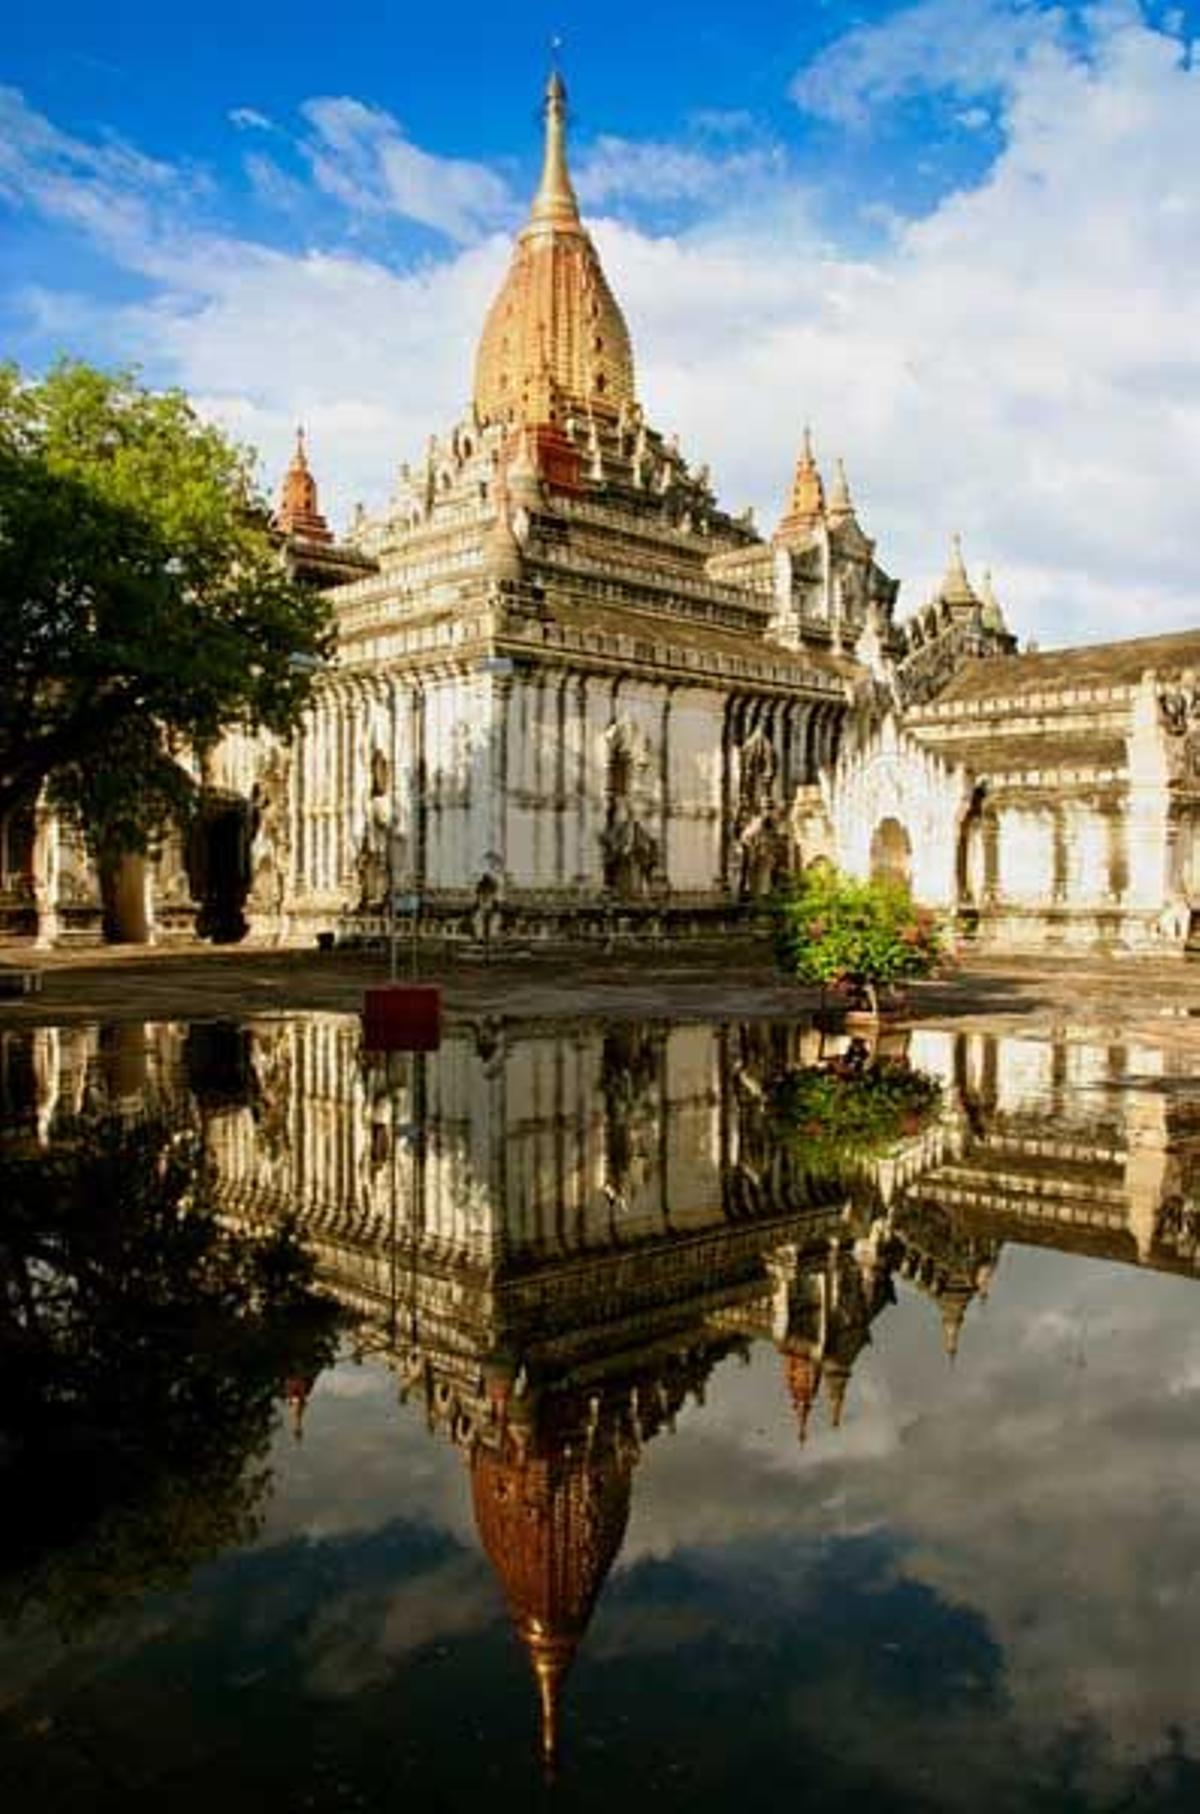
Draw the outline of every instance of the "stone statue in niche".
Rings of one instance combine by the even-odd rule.
[[[255,1031],[251,1046],[251,1063],[253,1086],[250,1103],[258,1139],[265,1154],[273,1160],[283,1160],[291,1150],[290,1121],[293,1073],[290,1039],[285,1030],[279,1026]]]
[[[372,750],[369,763],[369,794],[366,814],[355,863],[359,894],[359,911],[381,912],[387,910],[389,891],[402,872],[403,840],[393,824],[389,764],[384,752],[377,747]]]
[[[500,897],[500,885],[495,875],[485,871],[475,886],[475,902],[471,920],[473,938],[488,950],[499,937],[502,924],[502,909]]]
[[[659,1114],[657,1084],[661,1064],[660,1043],[654,1031],[635,1023],[617,1027],[605,1035],[601,1063],[601,1089],[605,1105],[605,1167],[604,1190],[614,1210],[627,1210],[633,1197],[649,1183],[658,1147]]]
[[[739,892],[743,898],[755,900],[765,898],[782,882],[789,869],[790,840],[775,808],[770,804],[745,827],[739,838],[740,865]]]
[[[741,747],[739,800],[735,824],[738,859],[738,892],[742,899],[760,899],[768,895],[786,874],[791,847],[786,828],[773,796],[779,761],[771,742],[759,731],[754,731]]]
[[[628,727],[619,724],[610,731],[606,799],[606,823],[600,837],[605,887],[610,893],[627,900],[645,899],[650,895],[659,877],[660,855],[658,842],[639,821],[635,812],[635,787],[638,768],[644,765]]]
[[[1158,697],[1161,721],[1168,734],[1175,737],[1183,737],[1193,725],[1200,723],[1200,684],[1185,677],[1179,686],[1161,692]]]
[[[288,775],[286,754],[277,748],[268,755],[251,790],[250,803],[250,886],[246,904],[259,913],[281,912],[286,891],[290,845],[288,819]]]

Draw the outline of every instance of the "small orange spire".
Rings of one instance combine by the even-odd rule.
[[[304,428],[299,424],[296,433],[296,447],[282,484],[279,505],[275,514],[275,526],[287,536],[313,542],[330,543],[333,539],[325,519],[320,512],[316,483],[308,467]]]
[[[806,1439],[812,1409],[819,1393],[821,1380],[821,1362],[810,1353],[786,1349],[784,1356],[785,1379],[796,1417],[799,1437],[802,1444]]]

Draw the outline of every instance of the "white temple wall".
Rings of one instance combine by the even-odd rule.
[[[565,820],[574,816],[567,811],[567,775],[570,765],[566,722],[578,709],[559,674],[544,670],[514,680],[508,697],[506,743],[506,831],[505,868],[512,883],[519,888],[560,888],[569,884]],[[571,740],[578,765],[578,736]]]
[[[997,811],[997,853],[998,891],[1001,899],[1018,905],[1040,905],[1049,903],[1053,897],[1055,832],[1053,812],[1048,808],[1005,805]]]
[[[1097,905],[1108,901],[1111,893],[1109,850],[1110,838],[1108,817],[1098,809],[1084,803],[1068,802],[1063,805],[1061,832],[1065,863],[1065,896],[1069,905]]]
[[[705,1226],[722,1213],[723,1195],[721,1163],[721,1051],[719,1037],[712,1028],[700,1026],[675,1028],[667,1035],[664,1066],[664,1098],[672,1111],[667,1122],[665,1196],[673,1228]]]
[[[721,846],[722,748],[724,720],[724,695],[707,689],[681,689],[671,695],[667,760],[667,845],[664,859],[670,888],[683,892],[704,892],[721,888]]]
[[[1015,1114],[1025,1112],[1043,1113],[1045,1104],[1052,1087],[1053,1046],[1043,1041],[1001,1038],[996,1041],[996,1109],[1001,1114]]]
[[[426,822],[425,882],[430,889],[472,889],[484,867],[488,821],[484,810],[491,767],[493,677],[489,675],[454,675],[434,682],[423,689]]]

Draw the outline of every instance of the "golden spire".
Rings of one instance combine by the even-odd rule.
[[[581,226],[577,201],[569,176],[566,146],[566,88],[559,71],[553,70],[548,80],[544,102],[545,134],[542,176],[531,208],[530,225],[542,223],[568,228]]]
[[[557,1767],[559,1748],[559,1717],[562,1686],[574,1657],[577,1641],[573,1638],[561,1639],[530,1622],[520,1632],[530,1657],[538,1690],[541,1755],[543,1768],[548,1775],[553,1775]]]
[[[819,1393],[822,1373],[821,1362],[812,1353],[796,1349],[786,1349],[784,1353],[784,1369],[787,1388],[795,1411],[800,1442],[805,1443],[812,1409]]]
[[[487,315],[476,356],[474,402],[477,420],[556,429],[571,411],[616,413],[636,400],[632,351],[625,321],[607,283],[592,242],[582,224],[569,173],[566,144],[566,90],[556,70],[549,77],[545,99],[545,140],[542,174],[527,223],[519,234],[507,275]]]
[[[939,600],[952,606],[974,606],[980,602],[970,583],[964,564],[961,536],[955,532],[951,539],[951,557],[938,594]]]
[[[823,482],[815,458],[811,429],[805,426],[801,450],[796,466],[788,505],[776,531],[776,541],[785,541],[796,535],[806,537],[808,533],[825,514],[825,499]]]

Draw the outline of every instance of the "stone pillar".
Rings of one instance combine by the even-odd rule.
[[[671,751],[671,719],[673,688],[668,685],[665,689],[662,703],[660,733],[660,807],[659,842],[661,869],[669,891],[672,884],[669,871],[671,800],[670,771]]]
[[[1169,781],[1169,767],[1161,724],[1155,675],[1145,674],[1134,700],[1130,732],[1127,742],[1129,782],[1126,812],[1127,905],[1147,911],[1160,910],[1165,902]]]
[[[740,745],[744,738],[748,700],[732,697],[727,703],[722,751],[722,803],[721,886],[731,896],[736,896],[738,877],[738,852],[734,831],[740,793]]]
[[[56,815],[42,799],[35,809],[33,841],[31,859],[33,893],[37,919],[35,946],[39,949],[50,948],[56,941],[60,931],[59,911],[59,827]]]
[[[427,870],[427,775],[425,745],[425,693],[418,685],[410,693],[410,741],[412,754],[410,776],[410,812],[413,886],[417,893],[424,892]]]
[[[1150,1256],[1157,1231],[1159,1210],[1163,1199],[1170,1156],[1166,1120],[1166,1100],[1161,1094],[1138,1090],[1126,1098],[1126,1134],[1128,1143],[1125,1170],[1125,1181],[1128,1198],[1129,1229],[1135,1239],[1139,1260],[1144,1263]]]
[[[554,829],[554,872],[555,886],[561,890],[567,883],[566,850],[566,830],[569,792],[567,736],[569,675],[564,671],[559,677],[555,692],[556,730],[555,741],[555,765],[553,791]]]
[[[485,854],[485,861],[501,882],[506,878],[508,869],[508,847],[509,727],[513,682],[510,675],[494,675],[491,682],[491,715],[492,732],[490,753],[488,850]]]
[[[1065,811],[1061,803],[1055,803],[1052,812],[1052,857],[1051,900],[1054,905],[1068,904],[1069,891],[1068,830]]]

